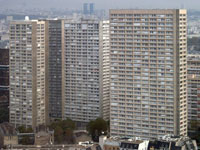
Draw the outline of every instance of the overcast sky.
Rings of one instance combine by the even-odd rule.
[[[85,2],[94,2],[97,9],[101,9],[120,8],[180,8],[184,6],[185,8],[190,9],[200,9],[200,0],[0,0],[0,8],[18,8],[18,9],[23,7],[30,8],[55,8],[82,9],[82,4]]]

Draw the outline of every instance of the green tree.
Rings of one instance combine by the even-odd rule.
[[[67,120],[63,120],[61,125],[64,130],[69,129],[70,129],[74,130],[75,128],[75,124],[71,119],[67,118]]]
[[[98,142],[99,142],[99,136],[104,135],[102,134],[106,135],[108,130],[108,125],[106,121],[101,118],[97,118],[96,120],[93,120],[89,122],[87,126],[87,130],[92,137],[93,141]]]
[[[195,136],[194,134],[191,138],[196,140],[197,141],[197,145],[200,146],[200,126],[197,131],[196,129]]]
[[[68,128],[68,129],[65,130],[64,134],[65,140],[68,144],[75,143],[75,141],[74,137],[73,130]]]
[[[74,131],[76,127],[74,122],[70,119],[68,118],[65,120],[56,120],[55,122],[51,123],[50,128],[54,130],[55,140],[55,142],[60,143],[58,144],[63,143],[74,144],[75,140],[74,141],[74,136],[73,131]]]
[[[20,126],[16,129],[20,132],[18,133],[33,133],[33,129],[31,127],[27,128],[24,126]]]
[[[198,145],[200,146],[200,121],[194,120],[190,120],[192,121],[188,124],[190,125],[189,128],[189,132],[192,132],[190,133],[191,135],[190,136],[191,138],[196,140]]]
[[[54,131],[54,135],[56,142],[60,144],[63,140],[63,130],[60,126],[56,126],[55,130]]]
[[[26,127],[24,126],[19,126],[18,129],[19,133],[26,133]]]
[[[20,144],[25,145],[32,145],[33,143],[33,142],[29,136],[23,136],[21,140],[19,142]]]
[[[33,133],[33,129],[30,127],[26,129],[26,133]]]

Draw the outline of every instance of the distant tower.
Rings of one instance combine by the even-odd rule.
[[[87,15],[89,11],[88,10],[88,3],[84,3],[83,6],[83,12],[86,16]]]
[[[90,14],[94,14],[94,3],[90,3],[89,7],[90,5]]]

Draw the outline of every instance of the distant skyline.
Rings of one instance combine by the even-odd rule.
[[[9,9],[36,8],[42,8],[47,9],[51,8],[62,9],[82,9],[82,4],[86,2],[91,2],[95,3],[95,8],[100,9],[111,9],[116,8],[120,9],[133,8],[146,8],[144,9],[150,8],[148,9],[157,8],[168,9],[171,8],[184,8],[182,7],[189,9],[200,9],[200,0],[0,0],[0,9]]]

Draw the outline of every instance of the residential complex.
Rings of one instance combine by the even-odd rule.
[[[128,10],[110,10],[110,19],[102,22],[95,19],[90,19],[36,20],[12,21],[10,27],[10,122],[17,127],[23,125],[34,128],[41,125],[48,125],[52,120],[69,118],[76,122],[78,127],[85,127],[90,121],[102,116],[106,121],[110,120],[110,136],[140,137],[144,139],[161,137],[168,134],[181,135],[187,135],[188,122],[194,119],[198,120],[198,67],[197,68],[199,56],[188,56],[188,77],[187,74],[187,11],[182,9]],[[93,5],[91,4],[89,9],[93,10]],[[188,96],[187,93],[187,81],[189,82],[188,87]],[[188,113],[187,108],[189,108],[189,118]]]
[[[110,132],[111,136],[125,136],[147,138],[156,138],[167,134],[182,135],[187,135],[187,57],[187,15],[186,10],[158,10],[110,10],[110,106]]]
[[[100,83],[99,79],[100,75],[99,54],[99,22],[91,19],[87,20],[82,19],[80,20],[65,20],[64,23],[63,37],[64,39],[62,52],[63,50],[62,57],[62,92],[62,110],[63,118],[70,118],[75,121],[76,121],[78,126],[85,126],[91,120],[93,120],[100,116]]]
[[[17,126],[24,125],[28,127],[31,126],[34,128],[40,125],[47,125],[51,121],[62,118],[64,119],[68,117],[84,126],[91,120],[95,119],[100,116],[100,87],[99,42],[99,22],[95,20],[26,20],[24,21],[17,21],[11,22],[10,29],[10,76],[11,90],[10,95],[11,99],[10,106],[10,122]]]
[[[109,20],[105,20],[107,21],[101,21],[100,24],[100,43],[99,41],[100,47],[100,66],[101,74],[100,78],[101,92],[100,97],[101,95],[102,111],[102,116],[105,120],[109,120],[110,116],[110,75],[110,59],[109,55],[110,51],[109,38]]]
[[[193,54],[188,54],[187,59],[188,80],[188,100],[188,126],[191,131],[192,124],[197,125],[200,120],[200,53],[195,53]]]
[[[46,76],[47,60],[46,46],[45,21],[29,21],[27,17],[25,21],[17,21],[11,22],[10,29],[10,123],[14,124],[16,128],[17,127],[23,125],[27,127],[34,127],[41,125],[46,125],[48,121],[48,105],[47,101],[48,97],[47,93],[47,80]]]

